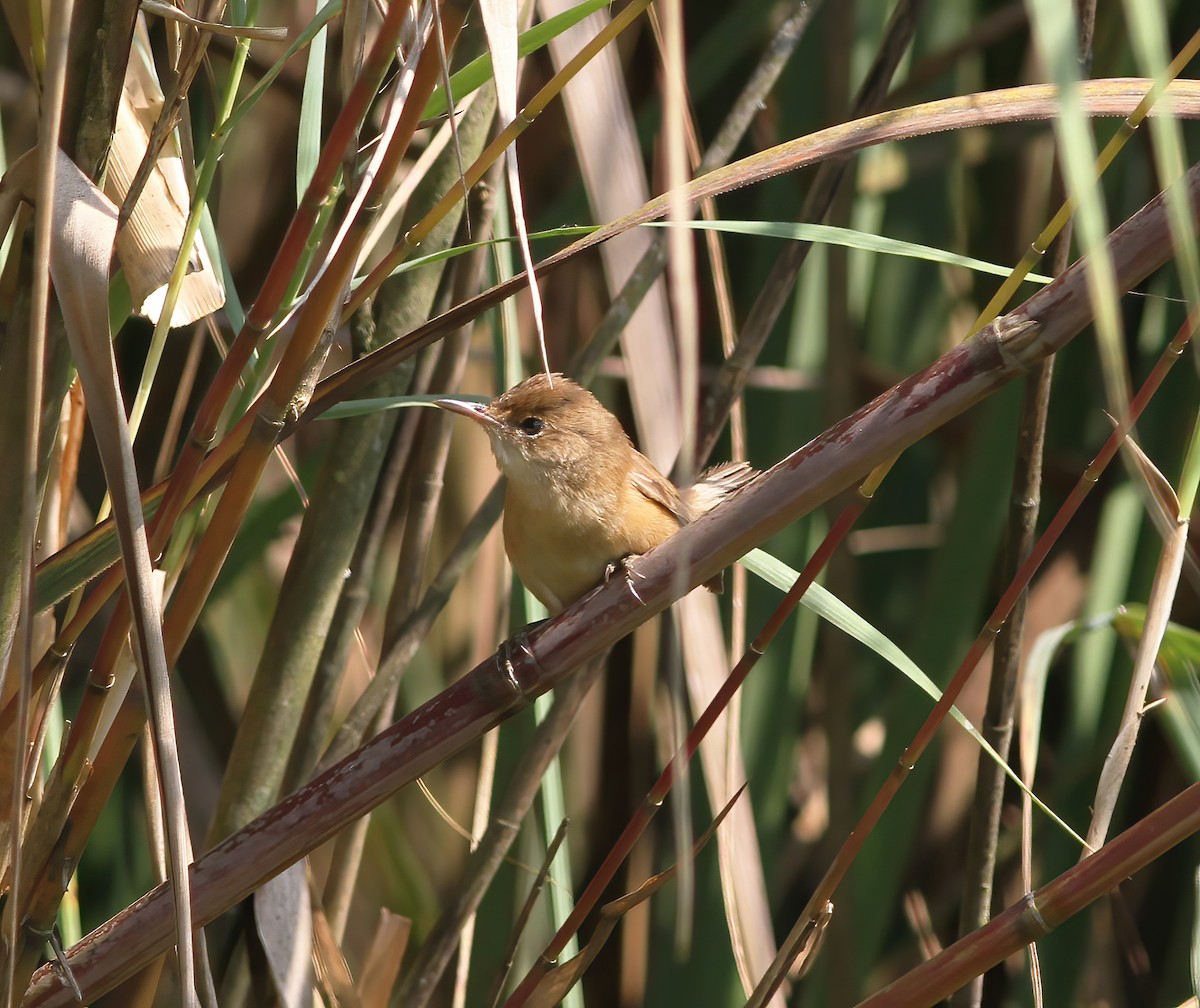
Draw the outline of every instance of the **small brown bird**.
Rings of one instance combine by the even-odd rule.
[[[617,564],[651,549],[751,481],[758,473],[746,463],[726,463],[707,470],[694,485],[679,490],[634,448],[619,421],[591,393],[563,375],[538,373],[484,405],[451,399],[437,400],[436,405],[471,418],[487,431],[497,463],[507,480],[503,525],[505,547],[514,568],[526,587],[555,615],[604,580]]]

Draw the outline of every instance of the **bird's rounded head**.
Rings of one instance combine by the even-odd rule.
[[[467,416],[481,425],[488,434],[499,467],[510,479],[556,477],[556,482],[566,476],[584,478],[614,462],[624,462],[632,447],[619,421],[587,390],[562,374],[537,373],[484,405],[456,400],[439,400],[436,405]]]

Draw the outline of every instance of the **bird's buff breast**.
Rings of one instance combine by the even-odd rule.
[[[555,615],[600,583],[608,565],[630,555],[645,552],[677,528],[677,524],[660,510],[650,514],[640,513],[635,529],[619,519],[620,507],[560,507],[555,504],[562,496],[539,493],[533,497],[515,490],[511,479],[506,496],[503,527],[506,551],[522,583]]]

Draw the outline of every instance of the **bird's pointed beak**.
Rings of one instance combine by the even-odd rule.
[[[461,400],[449,399],[434,400],[434,405],[442,409],[468,417],[486,428],[490,426],[500,427],[500,423],[488,412],[485,404]]]

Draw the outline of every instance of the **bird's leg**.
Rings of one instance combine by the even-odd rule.
[[[645,579],[645,576],[633,570],[630,563],[639,558],[640,554],[632,554],[622,558],[615,562],[611,562],[606,565],[604,576],[604,583],[607,583],[618,570],[622,572],[625,583],[633,597],[641,604],[646,604],[637,591],[634,578]]]
[[[501,643],[495,658],[497,666],[507,682],[518,695],[527,700],[532,697],[521,684],[517,674],[515,661],[522,657],[530,659],[536,666],[538,662],[527,633],[548,620],[540,620],[531,623]]]

